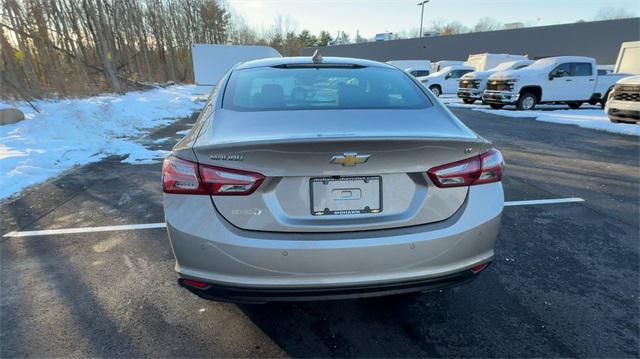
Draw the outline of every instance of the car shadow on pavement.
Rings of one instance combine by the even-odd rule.
[[[419,327],[411,317],[412,308],[425,304],[420,299],[421,294],[409,294],[365,299],[290,303],[273,303],[261,305],[239,305],[240,309],[265,333],[288,354],[294,357],[352,357],[356,356],[375,357],[397,357],[438,356],[438,354],[425,338]],[[442,299],[443,293],[432,293],[436,301]]]
[[[144,353],[137,348],[136,343],[98,299],[94,290],[84,280],[83,275],[62,251],[50,242],[55,237],[35,237],[22,241],[18,244],[3,243],[2,261],[4,266],[15,269],[16,258],[29,258],[29,262],[23,265],[30,270],[20,268],[10,275],[3,270],[1,285],[4,290],[11,290],[11,294],[3,294],[3,316],[0,329],[4,336],[0,357],[49,356],[57,356],[83,352],[82,356],[108,356],[118,353],[133,357],[142,357]],[[75,330],[82,339],[77,342],[66,340],[60,343],[60,337],[70,339],[78,336],[69,333],[59,332],[70,319]],[[47,348],[57,350],[40,352]]]
[[[561,342],[552,332],[540,330],[544,323],[536,314],[524,306],[513,294],[506,291],[496,271],[489,270],[474,282],[455,288],[440,291],[352,300],[327,301],[292,303],[274,303],[262,305],[239,305],[240,309],[285,352],[294,357],[456,357],[462,356],[485,357],[508,356],[513,357],[571,355],[575,353]]]

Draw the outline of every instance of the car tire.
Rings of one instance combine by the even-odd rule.
[[[581,101],[572,101],[565,103],[572,109],[576,109],[580,108],[580,106],[584,103]]]
[[[436,85],[433,85],[429,87],[429,90],[437,97],[439,97],[440,96],[442,92],[440,86]]]
[[[463,102],[466,104],[472,104],[476,101],[473,99],[465,99],[467,98],[463,99]]]
[[[516,104],[517,111],[518,110],[533,110],[535,107],[537,103],[537,98],[535,94],[527,92],[526,92],[522,94],[521,94]]]
[[[489,106],[493,109],[497,109],[495,110],[501,109],[506,105],[502,104],[490,103]]]

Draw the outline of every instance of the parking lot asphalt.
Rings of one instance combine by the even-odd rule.
[[[165,231],[161,229],[0,238],[0,357],[116,356],[137,357],[272,357],[276,356],[319,357],[335,356],[416,357],[420,356],[525,357],[541,356],[640,357],[640,304],[639,300],[640,258],[640,146],[637,138],[524,119],[512,119],[465,109],[452,109],[460,119],[503,151],[508,165],[504,184],[507,201],[579,197],[586,202],[505,208],[494,264],[473,283],[450,290],[406,296],[322,302],[239,305],[206,301],[177,286],[173,259]],[[159,164],[133,165],[120,163],[121,158],[113,158],[76,168],[51,181],[25,190],[18,198],[2,203],[2,234],[13,231],[163,222]],[[147,140],[172,137],[158,147],[169,149],[194,119],[189,117],[152,134]]]

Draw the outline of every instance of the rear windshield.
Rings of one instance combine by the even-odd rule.
[[[232,73],[224,94],[222,107],[239,111],[290,110],[327,109],[408,109],[425,108],[431,106],[426,94],[401,70],[372,67],[348,68],[330,67],[301,67],[289,68],[261,67],[237,70]]]

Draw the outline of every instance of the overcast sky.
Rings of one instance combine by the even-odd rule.
[[[235,11],[243,16],[248,24],[258,30],[269,28],[277,15],[290,16],[296,26],[296,30],[308,29],[315,34],[324,29],[330,31],[334,37],[339,29],[354,36],[358,29],[362,37],[373,37],[374,33],[417,29],[420,21],[420,8],[417,0],[259,0],[225,0]],[[636,0],[432,0],[425,5],[424,23],[426,29],[433,20],[457,21],[471,28],[480,17],[492,17],[502,23],[523,22],[530,26],[570,23],[580,20],[592,21],[601,8],[622,8],[637,17],[640,12],[640,1]]]

